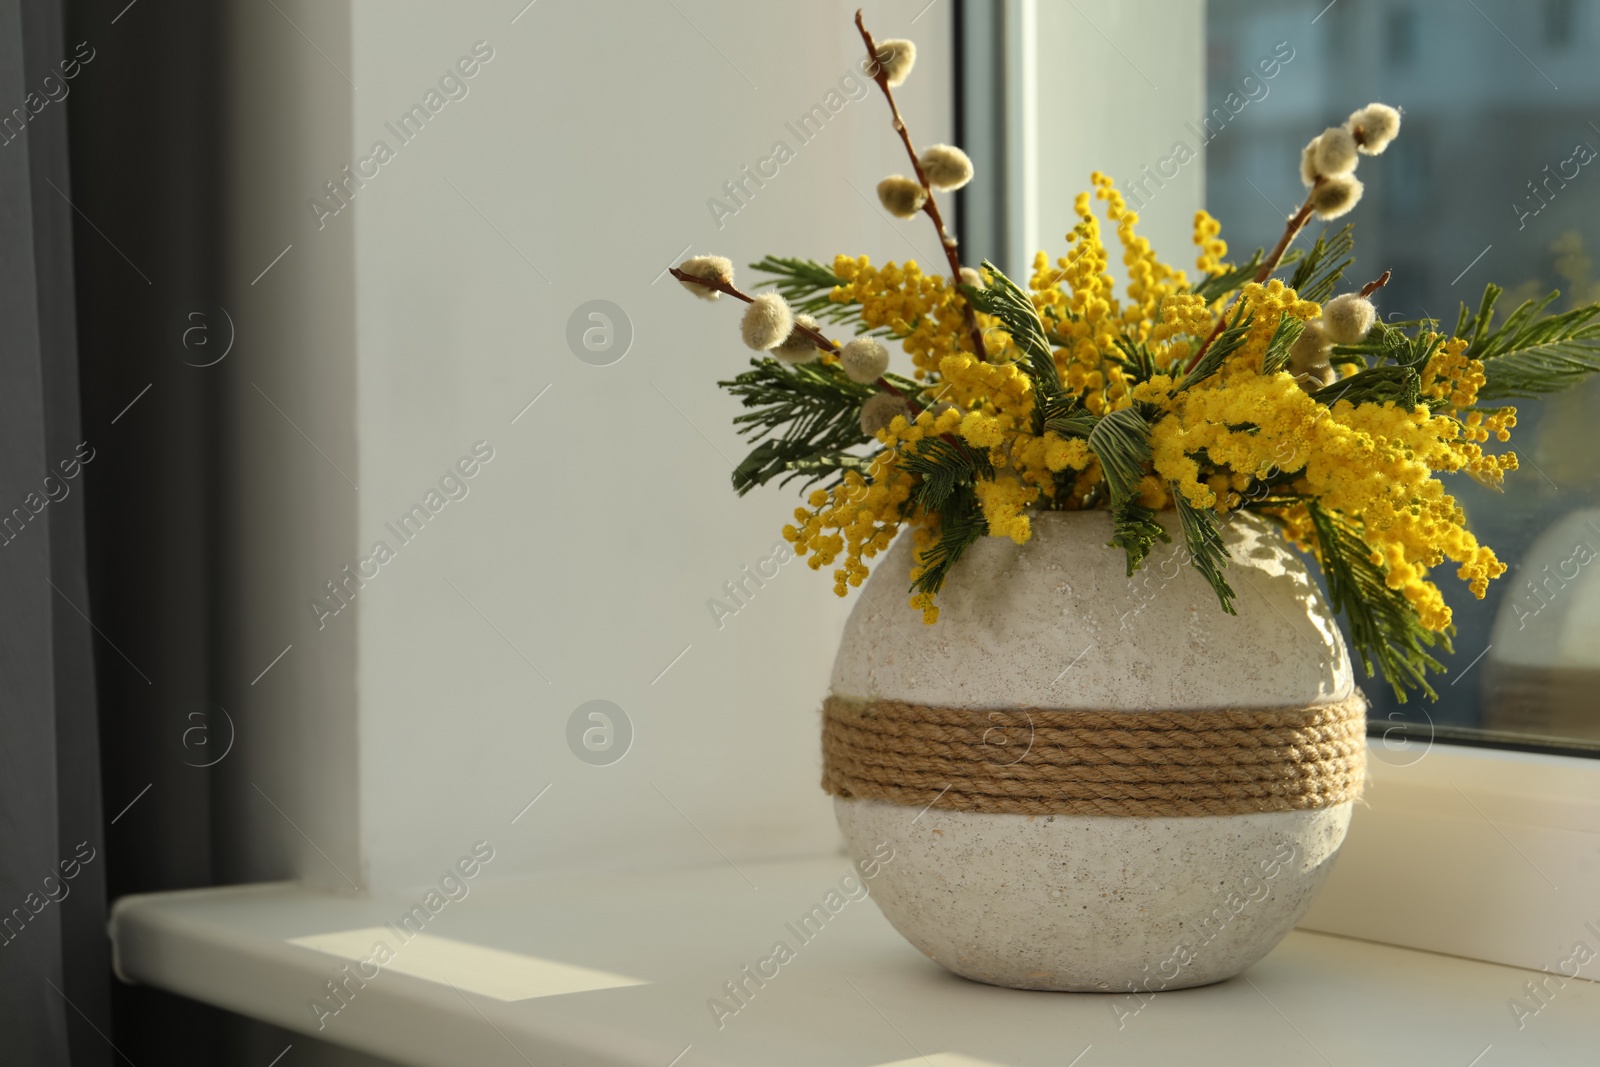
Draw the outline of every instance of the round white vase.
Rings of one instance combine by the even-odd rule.
[[[1335,620],[1302,563],[1267,522],[1243,513],[1224,526],[1237,617],[1224,614],[1213,590],[1186,560],[1175,514],[1161,514],[1174,544],[1157,546],[1141,572],[1127,578],[1122,550],[1111,547],[1108,513],[1038,513],[1026,545],[986,537],[969,548],[940,593],[941,621],[928,627],[906,602],[912,544],[902,536],[875,569],[850,617],[832,675],[832,695],[847,701],[887,701],[976,711],[1021,709],[1126,712],[1303,707],[1345,701],[1354,691],[1351,666]],[[1328,872],[1349,824],[1351,802],[1304,810],[1154,817],[999,814],[835,797],[836,817],[854,859],[881,857],[869,890],[883,913],[908,941],[949,970],[971,979],[1015,988],[1144,993],[1206,984],[1231,977],[1263,957],[1302,917]],[[994,732],[998,764],[1030,739],[1009,726]]]

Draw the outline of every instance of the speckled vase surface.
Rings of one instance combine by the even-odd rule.
[[[1238,616],[1223,613],[1211,588],[1186,560],[1174,514],[1162,513],[1174,543],[1159,546],[1130,581],[1106,512],[1039,513],[1027,544],[986,537],[970,547],[940,593],[941,621],[929,627],[905,602],[912,544],[903,536],[873,571],[849,619],[830,683],[835,701],[887,701],[1009,715],[996,718],[994,762],[1003,766],[1031,742],[1016,709],[1144,713],[1296,707],[1349,701],[1355,692],[1351,667],[1333,616],[1299,558],[1265,521],[1243,513],[1224,526]],[[918,949],[957,975],[1014,988],[1127,993],[1191,987],[1230,978],[1266,955],[1304,914],[1329,871],[1348,827],[1352,804],[1219,815],[1131,816],[984,812],[835,795],[836,816],[853,859],[866,861],[887,842],[894,850],[871,884],[872,897],[895,928]]]

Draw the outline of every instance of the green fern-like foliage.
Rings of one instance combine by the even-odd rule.
[[[1088,447],[1100,460],[1105,472],[1113,502],[1131,497],[1145,471],[1145,464],[1152,458],[1149,440],[1150,427],[1137,405],[1108,413],[1097,420],[1088,437]]]
[[[1240,305],[1229,323],[1204,352],[1200,360],[1179,382],[1178,389],[1183,390],[1192,387],[1218,371],[1226,359],[1240,348],[1246,340],[1254,317],[1247,315],[1244,308]]]
[[[965,287],[964,291],[975,308],[999,319],[1025,358],[1022,366],[1034,387],[1036,408],[1041,410],[1064,397],[1064,393],[1045,325],[1028,295],[992,263],[985,259],[983,266],[990,276],[990,285],[983,289]]]
[[[874,388],[851,381],[840,368],[816,362],[794,365],[766,358],[752,360],[750,369],[718,384],[740,400],[747,410],[732,420],[740,435],[758,442],[732,473],[733,488],[741,495],[776,478],[781,485],[799,477],[808,486],[843,468],[839,455],[870,441],[860,428],[860,407],[874,392]]]
[[[1330,237],[1325,229],[1313,244],[1297,262],[1296,267],[1287,284],[1303,299],[1322,303],[1332,297],[1345,271],[1354,261],[1353,224],[1347,224]]]
[[[931,545],[919,558],[924,568],[911,585],[911,593],[938,594],[950,571],[970,546],[988,533],[988,526],[973,488],[969,485],[957,485],[939,511],[938,530]]]
[[[1110,509],[1113,523],[1113,535],[1107,546],[1122,548],[1125,553],[1127,564],[1126,576],[1131,577],[1157,542],[1170,542],[1170,536],[1156,518],[1156,512],[1141,505],[1130,498],[1113,502]]]
[[[1119,363],[1131,386],[1149,379],[1157,372],[1155,357],[1146,341],[1135,342],[1125,337],[1119,336],[1114,338],[1115,350],[1107,356]]]
[[[1069,397],[1055,403],[1042,410],[1041,430],[1052,431],[1064,437],[1075,437],[1088,438],[1100,418],[1080,405],[1077,397]]]
[[[1317,538],[1316,547],[1334,611],[1345,614],[1353,646],[1371,677],[1379,666],[1400,702],[1405,702],[1407,688],[1419,688],[1432,699],[1438,696],[1427,680],[1428,671],[1442,671],[1442,664],[1427,651],[1438,641],[1450,653],[1449,634],[1436,634],[1423,627],[1414,609],[1400,591],[1387,587],[1384,569],[1371,561],[1372,552],[1356,524],[1310,500],[1307,505]]]
[[[1292,316],[1282,316],[1263,358],[1263,372],[1269,374],[1278,372],[1286,368],[1290,347],[1300,335],[1304,327],[1304,322]]]
[[[750,265],[751,269],[769,276],[760,284],[773,288],[784,297],[793,310],[810,314],[820,322],[840,323],[854,320],[859,310],[853,303],[832,301],[831,294],[834,288],[846,283],[829,268],[813,260],[770,256]]]
[[[846,471],[854,471],[865,476],[876,453],[865,455],[843,451],[818,453],[807,457],[787,461],[786,468],[799,476],[812,475],[811,483]]]
[[[1195,508],[1184,496],[1176,483],[1168,483],[1184,535],[1191,562],[1213,588],[1224,611],[1231,615],[1238,614],[1233,606],[1235,594],[1223,573],[1229,562],[1229,554],[1222,540],[1218,520],[1214,511]]]
[[[1111,412],[1099,418],[1087,438],[1088,448],[1100,460],[1109,487],[1113,526],[1112,544],[1123,549],[1126,555],[1128,577],[1138,568],[1156,542],[1171,539],[1154,517],[1156,513],[1135,503],[1135,493],[1151,458],[1149,423],[1138,405]]]
[[[973,448],[960,439],[924,438],[911,450],[903,454],[901,467],[911,473],[921,475],[922,479],[913,501],[926,511],[942,511],[958,487],[971,487],[978,478],[993,479],[994,470],[987,453]]]
[[[1313,394],[1314,399],[1330,406],[1342,399],[1356,404],[1393,402],[1409,410],[1421,403],[1421,371],[1445,340],[1433,331],[1423,329],[1412,333],[1379,324],[1374,327],[1369,341],[1361,345],[1336,347],[1335,354],[1363,360],[1369,358],[1375,361],[1350,376],[1334,381]]]
[[[1542,314],[1560,295],[1556,290],[1540,300],[1525,301],[1496,328],[1490,328],[1496,303],[1502,292],[1500,287],[1489,283],[1475,313],[1462,306],[1454,336],[1468,338],[1467,357],[1483,361],[1486,383],[1477,391],[1480,402],[1534,397],[1563,390],[1600,371],[1600,305],[1590,305],[1555,314]]]

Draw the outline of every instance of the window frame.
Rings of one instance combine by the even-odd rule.
[[[1600,948],[1600,907],[1594,907],[1595,872],[1600,870],[1600,763],[1592,758],[1436,742],[1428,746],[1395,747],[1393,738],[1371,737],[1368,743],[1368,780],[1337,863],[1315,904],[1300,924],[1301,928],[1533,969],[1556,968],[1578,939]]]

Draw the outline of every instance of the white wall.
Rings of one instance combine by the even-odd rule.
[[[219,368],[230,380],[229,437],[218,443],[231,477],[232,534],[219,549],[232,584],[222,594],[231,622],[224,636],[229,688],[242,687],[246,699],[230,708],[239,737],[226,765],[237,824],[219,837],[238,878],[261,879],[300,875],[317,884],[345,888],[363,878],[359,847],[355,627],[309,628],[305,600],[351,556],[357,540],[358,496],[334,465],[360,484],[358,422],[355,416],[354,235],[348,227],[316,232],[304,203],[325,178],[326,161],[344,154],[351,139],[350,87],[304,38],[347,69],[351,27],[343,2],[301,2],[233,5],[231,274],[225,308],[235,324],[236,344]]]
[[[728,421],[738,408],[714,383],[746,366],[732,304],[694,301],[660,271],[688,248],[750,262],[768,251],[827,259],[837,250],[939,263],[928,225],[890,221],[869,198],[879,177],[907,169],[877,90],[849,104],[805,147],[783,125],[821,101],[862,54],[848,5],[534,4],[516,19],[521,3],[301,2],[240,6],[234,309],[238,318],[239,670],[251,678],[288,644],[293,648],[249,692],[240,745],[250,778],[282,811],[243,786],[252,877],[292,874],[329,887],[421,884],[480,837],[496,845],[495,875],[711,861],[832,849],[836,831],[819,785],[818,708],[847,604],[833,598],[830,579],[791,563],[719,631],[705,602],[769,551],[797,501],[792,488],[733,496],[728,466],[744,452]],[[911,2],[867,6],[878,36],[914,36],[923,53],[901,106],[920,142],[950,139],[948,12]],[[622,706],[634,724],[633,750],[613,766],[588,766],[568,751],[566,722],[577,705],[601,697]],[[569,314],[596,297],[621,305],[634,326],[632,349],[611,367],[580,362],[565,340]],[[410,545],[385,530],[481,440],[495,455]],[[386,129],[481,40],[494,54],[408,145]],[[783,139],[797,156],[719,231],[705,201]],[[307,602],[382,538],[397,552],[344,610],[319,622]],[[321,228],[305,202],[382,139],[396,154]],[[291,241],[294,248],[253,286],[250,280]],[[551,790],[513,826],[510,821],[548,784]]]
[[[1053,260],[1067,251],[1065,236],[1077,223],[1072,204],[1077,192],[1091,189],[1090,174],[1097,170],[1110,174],[1125,193],[1147,165],[1154,171],[1180,140],[1195,148],[1198,140],[1184,125],[1205,113],[1205,8],[1201,0],[1022,0],[1023,7],[1033,7],[1032,61],[1037,98],[1032,132],[1036,199],[1030,252],[1043,247]],[[1163,260],[1194,275],[1193,213],[1205,204],[1203,149],[1152,196],[1140,212],[1139,230]],[[1105,223],[1102,204],[1096,202],[1104,239],[1116,250],[1115,231]],[[1112,273],[1125,280],[1119,250],[1111,255]]]
[[[229,309],[238,321],[229,463],[235,474],[233,673],[256,680],[240,708],[241,876],[295,876],[331,888],[422,884],[480,837],[496,845],[495,876],[748,858],[829,850],[837,839],[819,777],[817,710],[847,605],[833,598],[830,580],[792,562],[719,630],[706,602],[770,551],[797,500],[791,488],[734,497],[727,474],[744,449],[729,424],[737,406],[713,384],[746,366],[732,302],[700,303],[659,273],[687,250],[727,254],[742,266],[768,252],[828,259],[837,251],[940,263],[928,225],[889,220],[871,199],[878,178],[907,168],[877,90],[850,102],[805,146],[785,127],[822,100],[861,57],[850,5],[595,4],[285,0],[278,5],[237,4],[234,268]],[[1025,42],[1037,95],[1032,246],[1062,252],[1074,194],[1097,167],[1120,177],[1156,161],[1203,106],[1200,4],[1037,3]],[[912,0],[867,6],[876,33],[917,39],[922,58],[899,100],[919,143],[951,139],[949,11]],[[629,755],[609,767],[584,764],[567,747],[568,716],[593,698],[622,706],[636,732]],[[567,344],[567,320],[582,302],[613,301],[632,320],[632,348],[610,367],[581,362]],[[1190,260],[1189,221],[1204,192],[1196,160],[1151,203],[1143,230],[1172,261]],[[482,440],[495,454],[410,544],[387,529]],[[389,128],[481,40],[494,53],[408,144]],[[706,202],[781,139],[797,156],[719,228]],[[320,620],[309,603],[382,540],[396,551],[346,608]],[[307,202],[383,140],[394,153],[337,214],[319,219]]]

